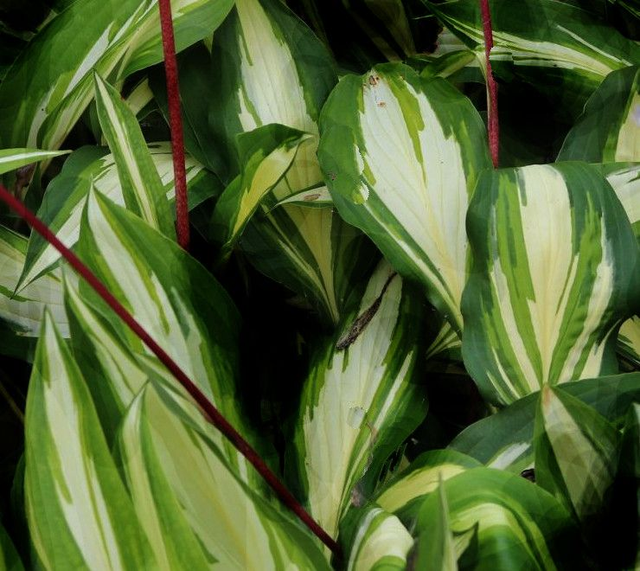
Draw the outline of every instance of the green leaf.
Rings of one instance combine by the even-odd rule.
[[[467,206],[479,172],[490,164],[482,120],[469,101],[443,79],[424,80],[408,67],[397,64],[379,65],[363,76],[346,76],[333,92],[324,109],[321,121],[322,136],[318,154],[334,203],[344,218],[367,233],[401,275],[420,281],[425,286],[430,302],[446,316],[458,332],[463,329],[459,305],[469,262],[464,222]]]
[[[118,204],[124,205],[125,203],[113,154],[105,156],[105,149],[97,147],[82,147],[73,153],[65,163],[61,173],[50,184],[37,214],[67,247],[73,247],[78,239],[81,216],[89,191],[93,187]],[[37,233],[32,233],[29,242],[26,261],[20,280],[21,288],[50,269],[60,258],[59,253]],[[188,155],[186,161],[186,174],[188,185],[189,208],[192,209],[206,199],[217,194],[221,191],[219,182],[214,176],[206,171],[203,166]],[[172,204],[175,197],[175,189],[171,149],[169,143],[152,143],[149,148],[155,167],[160,176],[167,197]]]
[[[162,61],[161,35],[159,21],[159,12],[156,0],[76,0],[39,32],[17,59],[0,86],[0,146],[8,147],[37,146],[47,149],[57,149],[93,98],[92,69],[116,83],[136,71]],[[221,23],[233,5],[232,0],[180,0],[172,3],[177,50],[181,50],[207,36]],[[76,24],[80,21],[85,23],[80,27]]]
[[[39,337],[42,315],[45,305],[49,307],[53,319],[64,337],[68,337],[69,333],[68,322],[63,303],[63,288],[59,271],[54,271],[37,279],[24,288],[19,294],[13,294],[24,265],[27,248],[27,238],[4,227],[0,226],[0,319],[7,323],[16,334],[23,337]]]
[[[375,502],[387,511],[397,514],[405,521],[413,519],[417,514],[426,496],[430,494],[438,487],[441,480],[446,480],[472,468],[480,467],[480,463],[468,456],[452,450],[434,450],[423,453],[419,456],[404,470],[394,478],[390,480],[374,498]]]
[[[145,535],[139,525],[126,490],[107,446],[86,384],[69,350],[55,328],[50,314],[46,312],[28,393],[26,413],[26,458],[25,491],[29,529],[36,553],[45,568],[102,569],[141,569],[153,567],[154,563]]]
[[[22,148],[18,149],[6,149],[0,150],[0,175],[22,167],[41,161],[69,153],[71,151],[45,151],[34,149],[29,149]]]
[[[547,386],[542,389],[535,424],[534,436],[536,483],[564,503],[581,521],[585,522],[598,513],[605,503],[617,469],[617,453],[618,435],[616,429],[593,409],[560,389]]]
[[[126,410],[148,380],[148,374],[138,362],[133,352],[124,343],[118,333],[105,318],[80,295],[77,287],[66,279],[65,284],[65,302],[71,333],[71,344],[76,361],[84,376],[102,380],[89,385],[107,439],[111,442]]]
[[[339,321],[345,300],[352,286],[352,277],[361,275],[367,268],[369,255],[361,258],[362,237],[330,209],[311,209],[290,205],[272,209],[275,204],[295,193],[322,185],[323,179],[316,156],[318,130],[317,121],[322,105],[336,81],[336,70],[328,52],[303,23],[278,0],[237,0],[235,9],[214,36],[211,114],[212,127],[219,142],[217,169],[223,179],[230,180],[243,169],[234,142],[236,135],[274,122],[313,136],[300,147],[288,173],[263,202],[262,212],[253,217],[244,234],[240,246],[253,264],[263,273],[306,297],[326,321],[335,324]]]
[[[277,207],[288,204],[313,208],[324,208],[333,206],[333,200],[327,187],[322,185],[303,190],[292,194],[278,202],[274,208]]]
[[[523,398],[496,413],[469,426],[452,441],[449,447],[468,455],[488,466],[518,473],[533,466],[534,460],[533,440],[534,432],[534,421],[540,397],[538,392]],[[616,426],[621,425],[629,405],[634,401],[640,399],[640,372],[621,375],[595,378],[562,385],[562,390],[578,398],[587,405],[593,408]]]
[[[349,513],[341,526],[341,544],[345,546],[348,560],[346,566],[347,571],[400,571],[406,569],[407,561],[407,555],[413,544],[413,539],[411,535],[397,517],[376,506],[372,505]]]
[[[214,561],[222,569],[329,569],[316,541],[285,514],[274,507],[247,486],[226,459],[219,442],[221,434],[205,421],[197,408],[179,392],[169,391],[158,384],[150,384],[144,388],[127,413],[120,435],[120,446],[129,486],[142,523],[156,547],[165,553],[157,557],[176,569],[201,569],[205,560],[209,567]]]
[[[304,386],[293,444],[292,459],[311,513],[330,535],[337,531],[340,520],[352,502],[358,503],[375,484],[383,464],[426,415],[426,394],[417,384],[418,362],[421,356],[419,343],[420,325],[420,299],[386,263],[382,262],[373,274],[357,311],[346,317],[337,336],[321,349]]]
[[[211,223],[211,232],[222,244],[220,258],[225,260],[239,238],[247,224],[266,196],[282,179],[291,166],[302,143],[309,140],[310,136],[285,126],[273,124],[257,128],[253,131],[239,135],[237,141],[242,168],[242,172],[225,190],[216,204]]]
[[[519,569],[555,569],[558,562],[571,561],[575,568],[586,568],[581,544],[567,512],[552,496],[523,478],[500,471],[486,468],[477,468],[465,472],[442,483],[448,503],[450,527],[454,534],[464,534],[477,525],[477,555],[473,563],[473,569],[497,571]],[[441,511],[441,500],[439,494],[434,493],[427,497],[420,511],[416,524],[417,530],[426,529],[438,518]],[[462,542],[456,555],[460,556],[466,545]]]
[[[432,513],[433,519],[423,516],[427,523],[426,527],[421,529],[415,546],[415,550],[412,559],[412,569],[428,571],[457,571],[458,567],[453,534],[450,525],[446,495],[442,480],[439,481],[437,494],[439,498],[439,504],[434,508],[427,503],[427,509],[431,509],[436,513]]]
[[[583,113],[568,134],[558,155],[558,161],[571,160],[580,160],[606,163],[632,161],[640,161],[640,66],[636,65],[610,73],[586,103]]]
[[[103,133],[115,159],[123,197],[127,209],[139,216],[149,224],[170,238],[175,238],[175,227],[164,187],[154,163],[135,115],[122,100],[119,92],[94,73],[94,87],[96,94],[97,113]]]
[[[462,310],[465,321],[462,349],[465,366],[487,399],[504,405],[548,385],[618,372],[615,354],[615,334],[620,321],[634,313],[640,292],[636,267],[638,252],[636,242],[621,205],[607,182],[594,168],[582,163],[561,163],[485,172],[480,179],[469,209],[467,227],[475,266],[463,294]]]
[[[514,73],[538,89],[549,91],[558,103],[566,103],[570,114],[577,117],[585,100],[610,72],[632,65],[640,60],[640,47],[586,10],[556,0],[520,0],[516,10],[511,2],[498,1],[491,3],[491,14],[494,46],[491,51],[492,70],[505,81],[512,81]],[[439,3],[423,0],[449,30],[455,33],[472,49],[485,44],[479,3],[474,0],[461,0]]]
[[[637,240],[640,245],[640,162],[634,163],[614,163],[595,165],[600,168],[603,174],[616,193],[632,225]]]
[[[0,568],[7,571],[23,571],[24,567],[16,550],[11,540],[11,539],[2,525],[0,525]]]
[[[231,299],[209,272],[179,246],[121,207],[114,204],[97,192],[91,192],[85,208],[77,251],[79,256],[158,343],[219,409],[234,427],[250,440],[254,438],[248,424],[240,414],[235,389],[237,362],[239,315]],[[126,327],[95,293],[82,282],[80,291],[84,298],[95,305],[110,323],[130,351],[141,356],[150,355],[141,340]],[[227,449],[233,464],[244,461],[229,443]]]

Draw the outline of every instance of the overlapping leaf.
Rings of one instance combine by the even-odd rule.
[[[362,77],[350,76],[344,78],[332,94],[323,111],[321,123],[322,131],[319,158],[336,206],[346,220],[364,230],[374,241],[399,272],[424,284],[431,302],[444,314],[459,332],[463,328],[459,307],[469,261],[464,222],[468,203],[480,170],[490,165],[482,121],[470,102],[443,79],[424,80],[404,65],[387,64],[378,66]]]
[[[238,150],[243,171],[225,190],[216,204],[212,219],[212,234],[217,237],[222,244],[221,259],[228,255],[252,216],[260,206],[263,199],[283,178],[293,162],[300,147],[310,136],[280,125],[268,125],[238,136]]]
[[[419,343],[420,321],[420,300],[384,261],[374,272],[357,312],[345,320],[340,337],[331,341],[320,353],[305,384],[294,440],[293,458],[298,477],[312,514],[331,535],[336,531],[341,518],[352,501],[358,502],[367,495],[378,475],[382,464],[420,422],[426,411],[426,396],[416,383],[417,362],[422,358]]]
[[[588,100],[581,116],[568,134],[559,153],[558,160],[580,160],[606,163],[632,161],[640,161],[640,66],[637,65],[611,72]],[[636,57],[635,63],[640,59]]]
[[[535,449],[536,483],[551,493],[562,502],[581,520],[587,520],[601,510],[608,496],[616,472],[618,435],[614,427],[593,409],[560,389],[548,387],[542,388],[535,426]]]
[[[316,156],[319,111],[336,79],[336,73],[328,52],[303,24],[278,0],[237,0],[236,7],[214,38],[212,87],[213,91],[211,119],[214,130],[220,141],[219,163],[223,178],[230,180],[242,169],[234,145],[234,136],[274,122],[312,135],[311,139],[301,145],[290,169],[263,204],[262,211],[254,217],[244,233],[241,246],[259,270],[297,292],[305,295],[327,320],[335,323],[339,320],[344,301],[351,286],[351,278],[367,262],[360,256],[362,241],[358,234],[330,209],[311,209],[288,205],[272,209],[275,204],[293,193],[323,185],[322,177]]]
[[[512,80],[514,73],[541,89],[548,89],[558,101],[566,100],[569,112],[576,117],[580,112],[584,101],[610,72],[635,64],[640,60],[640,47],[582,8],[554,0],[522,0],[515,4],[506,0],[491,2],[491,12],[494,46],[491,51],[492,70],[507,80]],[[446,26],[472,48],[485,45],[479,3],[474,0],[461,0],[439,3],[423,0]]]
[[[175,238],[175,229],[165,190],[135,115],[122,100],[118,91],[104,81],[99,75],[94,74],[97,113],[102,131],[116,162],[121,191],[127,209],[139,216],[149,224],[171,238]]]
[[[619,322],[631,315],[638,302],[637,245],[623,209],[606,181],[594,168],[582,163],[563,163],[486,172],[480,179],[470,206],[467,225],[474,261],[473,273],[465,288],[462,307],[465,323],[462,351],[466,366],[485,396],[496,403],[507,404],[544,386],[617,372],[614,335]]]
[[[134,513],[130,499],[111,456],[84,378],[56,329],[50,314],[46,313],[28,393],[26,416],[26,453],[25,496],[30,535],[38,558],[46,569],[72,568],[77,569],[143,569],[155,565],[149,545]]]
[[[49,186],[43,202],[37,213],[65,245],[72,248],[78,240],[81,216],[89,190],[93,187],[118,204],[124,205],[125,201],[119,179],[114,156],[105,154],[105,149],[97,147],[83,147],[71,155],[65,163],[59,176],[55,178]],[[30,238],[26,260],[20,281],[20,287],[24,287],[37,277],[48,271],[60,258],[58,252],[35,232]],[[189,207],[193,208],[207,198],[220,192],[220,185],[216,178],[205,170],[201,164],[187,155],[186,164],[186,173],[189,195]],[[171,149],[169,143],[153,143],[148,147],[155,166],[161,179],[167,198],[172,202],[175,198],[175,191]]]
[[[45,305],[49,307],[52,316],[63,336],[68,337],[68,322],[63,305],[63,289],[59,271],[54,271],[32,282],[18,294],[13,294],[24,265],[27,248],[27,239],[20,235],[0,225],[0,318],[4,321],[19,335],[29,337],[38,337],[40,330],[40,322]]]
[[[34,163],[69,153],[69,151],[45,151],[34,149],[29,149],[22,148],[18,149],[6,149],[0,150],[0,175]]]
[[[520,477],[500,471],[484,468],[475,468],[442,483],[448,503],[450,527],[454,534],[466,534],[477,525],[477,551],[473,560],[473,568],[484,570],[541,569],[555,569],[557,562],[565,560],[569,553],[573,565],[582,569],[586,565],[582,554],[582,547],[567,512],[551,495]],[[430,527],[441,512],[441,500],[439,494],[435,493],[427,497],[420,511],[416,526],[418,530]],[[469,542],[461,542],[456,545],[456,558],[461,555]]]
[[[24,567],[14,545],[6,531],[2,525],[0,525],[0,568],[5,569],[8,571],[23,571]]]
[[[623,323],[620,329],[618,337],[618,352],[625,358],[637,367],[640,367],[640,318],[636,315]]]
[[[45,149],[57,149],[93,97],[92,68],[116,81],[162,60],[161,35],[157,0],[78,0],[57,16],[32,40],[5,77],[0,87],[0,144],[6,147],[39,146]],[[223,20],[233,5],[232,0],[211,1],[205,0],[180,0],[172,4],[177,49],[182,49],[209,35]],[[84,22],[84,26],[78,27],[78,21]]]
[[[164,389],[157,385],[146,385],[128,412],[120,436],[120,448],[129,485],[142,524],[157,548],[162,547],[161,562],[173,563],[173,569],[211,567],[223,569],[329,569],[325,559],[316,542],[286,515],[280,512],[243,483],[226,459],[217,441],[217,430],[205,422],[197,408],[178,393]]]
[[[372,505],[361,509],[348,515],[342,526],[343,530],[341,536],[347,557],[346,570],[351,571],[368,571],[374,569],[382,569],[390,571],[406,569],[408,553],[413,544],[413,537],[396,516],[385,511],[379,507]]]
[[[140,323],[242,434],[250,438],[248,425],[238,411],[234,386],[237,362],[238,313],[230,298],[209,272],[177,245],[147,225],[137,217],[93,191],[87,200],[77,250],[80,257],[96,274]],[[149,354],[140,339],[132,333],[94,293],[81,284],[81,292],[85,298],[95,302],[132,352],[142,355]],[[228,444],[229,457],[236,459],[238,452]]]
[[[535,393],[519,400],[498,412],[469,426],[450,443],[450,448],[462,452],[491,467],[518,473],[534,466],[533,438],[534,434],[534,421],[540,398],[539,393]],[[600,377],[562,385],[562,389],[591,407],[613,424],[618,427],[622,424],[629,405],[640,398],[640,372],[621,375]]]

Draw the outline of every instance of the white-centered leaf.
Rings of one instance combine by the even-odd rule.
[[[132,504],[106,442],[85,380],[47,311],[29,386],[26,411],[25,493],[27,518],[31,540],[38,558],[45,569],[145,569],[154,567],[155,562],[145,535],[133,510]]]
[[[346,76],[337,86],[323,110],[319,158],[336,206],[344,218],[367,233],[401,274],[421,282],[426,288],[429,299],[447,318],[459,333],[462,329],[460,299],[467,276],[469,261],[465,222],[467,206],[480,171],[490,165],[482,120],[470,101],[442,79],[424,80],[409,68],[398,64],[379,65],[363,76]]]
[[[342,325],[340,335],[331,341],[319,354],[305,383],[294,441],[294,455],[298,478],[304,490],[311,513],[330,535],[336,533],[341,518],[351,503],[367,496],[384,462],[422,419],[426,411],[426,395],[416,383],[416,365],[421,356],[419,341],[420,322],[419,299],[386,262],[382,262],[373,274],[356,313],[351,314]]]
[[[71,151],[48,151],[33,149],[18,148],[20,149],[4,149],[0,150],[0,175],[37,162],[50,159],[57,156],[67,154]]]
[[[633,314],[639,302],[638,249],[631,227],[620,203],[608,183],[595,168],[583,163],[560,163],[555,165],[540,165],[486,172],[480,179],[470,206],[467,224],[474,262],[473,271],[465,289],[462,306],[465,323],[462,348],[465,365],[485,396],[496,403],[507,404],[544,386],[618,372],[615,354],[615,332],[620,322]]]

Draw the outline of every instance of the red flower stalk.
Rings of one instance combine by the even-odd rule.
[[[486,69],[487,96],[488,106],[488,134],[490,150],[494,168],[497,168],[499,163],[499,131],[498,108],[497,95],[498,89],[497,84],[493,76],[490,58],[490,52],[493,46],[493,36],[489,0],[480,0],[485,47]]]
[[[172,18],[170,0],[159,0],[159,4],[168,102],[169,117],[173,159],[176,201],[177,236],[178,242],[183,249],[188,250],[190,240],[189,219],[185,165],[185,157],[182,120],[181,116],[179,86],[173,25]]]

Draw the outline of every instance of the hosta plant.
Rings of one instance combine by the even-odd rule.
[[[171,27],[165,0],[35,0],[27,11],[19,2],[0,7],[0,424],[3,436],[0,477],[0,569],[61,569],[630,569],[640,564],[638,537],[640,429],[640,8],[633,0],[457,0],[442,2],[423,0],[173,0]]]

